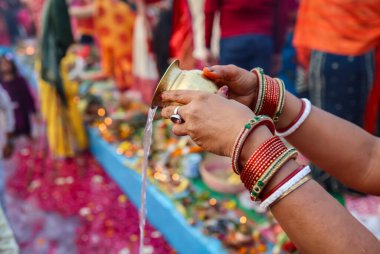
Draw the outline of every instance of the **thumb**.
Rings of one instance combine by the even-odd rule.
[[[234,65],[216,65],[214,66],[208,67],[204,67],[203,70],[203,74],[208,78],[215,82],[219,86],[227,85],[233,80],[237,79],[241,74],[243,69],[240,68]]]
[[[228,88],[227,86],[223,86],[218,90],[217,94],[225,98],[228,98]]]
[[[217,66],[205,67],[203,69],[203,74],[208,78],[214,81],[221,80],[219,79],[224,79],[224,74],[221,70],[221,67],[223,66],[219,66],[215,65]]]

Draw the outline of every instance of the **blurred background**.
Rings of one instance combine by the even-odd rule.
[[[148,225],[145,229],[144,247],[140,250],[139,217],[143,130],[155,87],[173,60],[178,59],[183,70],[201,69],[206,66],[233,64],[248,70],[261,66],[267,74],[283,79],[288,91],[300,97],[309,98],[314,105],[356,124],[375,135],[379,134],[380,72],[380,3],[368,0],[66,0],[0,0],[0,199],[3,212],[0,216],[0,253],[54,254],[59,253],[115,253],[119,254],[140,253],[298,253],[296,248],[270,214],[253,205],[238,177],[232,173],[229,160],[204,153],[187,137],[179,138],[170,133],[171,122],[157,118],[154,122],[153,142],[148,171],[147,208]],[[380,238],[380,198],[354,192],[314,167],[313,176],[356,217]],[[308,158],[300,158],[305,164]]]

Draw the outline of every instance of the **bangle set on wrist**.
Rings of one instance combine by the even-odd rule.
[[[261,201],[260,206],[265,209],[275,204],[301,186],[311,178],[309,174],[311,169],[307,166],[300,166],[287,176],[273,188],[264,195],[262,193],[272,179],[284,166],[288,162],[296,159],[298,153],[295,148],[288,148],[280,138],[289,136],[299,128],[307,118],[311,111],[311,103],[306,99],[301,99],[301,107],[300,111],[294,120],[287,127],[275,130],[274,122],[278,121],[283,110],[285,97],[285,87],[283,81],[277,78],[273,78],[266,76],[261,68],[255,68],[251,71],[257,77],[259,89],[256,103],[253,108],[254,112],[256,116],[246,124],[239,134],[235,142],[232,154],[232,167],[234,172],[239,175],[246,188],[250,191],[252,201]],[[260,126],[267,126],[274,136],[270,138],[260,145],[253,153],[244,166],[240,166],[240,155],[244,145],[249,135],[255,135],[254,132]]]
[[[285,98],[285,86],[282,80],[277,78],[272,78],[264,74],[263,70],[260,68],[254,68],[251,72],[256,75],[258,82],[258,87],[259,87],[257,100],[253,110],[256,115],[266,115],[272,118],[274,122],[277,122],[282,112]]]

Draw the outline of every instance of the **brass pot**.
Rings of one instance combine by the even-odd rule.
[[[210,80],[203,76],[203,72],[199,70],[181,70],[179,66],[179,61],[175,60],[168,68],[163,76],[160,81],[153,96],[151,107],[164,107],[170,105],[176,105],[173,103],[163,103],[160,96],[162,92],[166,91],[179,90],[192,90],[203,91],[212,93],[216,93],[218,91],[218,87]]]

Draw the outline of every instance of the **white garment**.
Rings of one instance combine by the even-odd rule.
[[[149,52],[148,41],[149,36],[147,26],[146,28],[145,22],[149,22],[141,15],[137,15],[134,25],[133,48],[134,48],[133,53],[133,60],[132,71],[134,76],[144,79],[151,80],[158,80],[158,75],[154,57],[153,57],[152,53]]]
[[[1,160],[3,148],[6,143],[7,133],[12,132],[15,126],[15,122],[13,109],[13,105],[6,91],[0,86],[0,160]],[[15,240],[12,232],[9,226],[2,209],[0,204],[0,254],[15,254],[19,253],[18,245]],[[4,169],[0,167],[0,171]],[[1,182],[4,179],[0,179]]]
[[[6,219],[2,209],[0,205],[0,254],[17,254],[19,253],[19,249],[17,244],[14,238],[13,232],[11,230]]]
[[[1,83],[0,86],[0,150],[1,152],[3,148],[6,143],[7,133],[9,133],[13,131],[15,126],[15,121],[13,108],[13,104],[6,91],[2,88]]]

